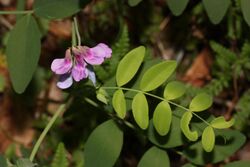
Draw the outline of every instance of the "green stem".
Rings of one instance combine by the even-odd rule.
[[[30,14],[34,12],[33,10],[28,10],[24,11],[0,11],[0,15],[5,15],[12,14],[16,15],[23,14]]]
[[[139,90],[129,88],[119,87],[101,87],[104,89],[109,89],[114,90],[118,89],[130,91],[139,93],[143,93],[144,94],[155,98],[160,100],[165,101],[173,105],[182,109],[186,111],[190,111],[189,109],[182,106],[173,102],[158,96],[150,93]],[[210,126],[210,123],[209,123],[198,115],[196,113],[192,112],[193,114],[194,115],[205,123]]]
[[[75,17],[73,18],[74,22],[74,26],[76,34],[78,41],[78,46],[81,46],[81,39],[79,31],[78,26],[77,18]]]
[[[72,22],[72,47],[76,46],[77,45],[76,40],[76,34],[75,29],[74,22]]]
[[[32,161],[33,161],[36,154],[43,140],[54,123],[58,117],[62,113],[66,110],[68,106],[71,102],[72,101],[71,99],[66,103],[68,104],[62,104],[58,109],[49,122],[39,137],[35,145],[36,146],[34,146],[29,158],[31,162]]]

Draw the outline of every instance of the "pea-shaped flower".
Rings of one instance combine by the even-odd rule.
[[[62,89],[64,89],[69,88],[73,83],[73,79],[77,82],[82,81],[80,80],[84,79],[88,77],[95,85],[95,73],[94,73],[92,65],[99,65],[103,63],[105,59],[106,58],[110,58],[111,56],[112,50],[105,44],[101,43],[96,46],[92,48],[90,48],[86,46],[79,46],[67,49],[65,54],[65,58],[57,59],[53,60],[52,64],[51,65],[51,70],[56,74],[60,75],[59,77],[59,81],[57,82],[57,86]]]

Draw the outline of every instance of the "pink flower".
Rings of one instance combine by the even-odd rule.
[[[99,65],[103,63],[105,59],[106,58],[110,58],[112,53],[112,50],[105,44],[101,43],[96,46],[92,48],[89,48],[85,46],[79,46],[75,48],[73,48],[73,53],[76,55],[81,55],[85,61],[89,64],[94,65]]]
[[[53,61],[51,65],[51,70],[56,74],[60,75],[57,85],[59,88],[64,89],[69,88],[73,83],[73,79],[74,81],[78,82],[88,77],[93,83],[95,86],[95,74],[91,65],[99,65],[103,63],[105,59],[106,58],[110,58],[111,56],[112,50],[105,44],[101,43],[96,46],[92,48],[89,48],[85,46],[80,46],[71,48],[66,50],[65,57],[66,58],[57,59],[53,60]]]

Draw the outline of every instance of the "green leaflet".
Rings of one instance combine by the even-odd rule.
[[[140,89],[144,91],[150,91],[155,89],[165,82],[170,76],[174,71],[175,70],[177,65],[176,61],[166,61],[162,62],[153,66],[146,71],[142,78],[140,82]]]
[[[183,134],[180,128],[180,118],[173,114],[172,119],[169,132],[168,133],[166,136],[160,136],[153,126],[153,122],[151,120],[150,122],[147,135],[148,135],[148,139],[155,145],[162,148],[171,148],[175,147],[180,146],[184,143],[185,139],[183,136]]]
[[[67,167],[69,166],[69,162],[68,162],[65,148],[63,143],[60,143],[58,146],[52,162],[51,167]]]
[[[240,3],[241,3],[241,7],[244,18],[248,25],[250,26],[250,9],[249,11],[250,1],[248,0],[241,0]]]
[[[176,81],[171,81],[173,82],[169,82],[166,86],[164,90],[164,95],[163,95],[165,99],[170,100],[176,99],[180,97],[185,94],[186,89],[185,85],[183,83]]]
[[[115,111],[116,111],[116,112],[119,118],[120,117],[122,120],[126,115],[126,102],[124,94],[122,90],[117,90],[113,95],[112,103]]]
[[[192,118],[192,114],[189,110],[188,112],[186,112],[182,115],[180,123],[181,124],[180,126],[182,131],[187,138],[191,141],[196,141],[198,138],[198,132],[196,131],[191,131],[189,127],[190,122]]]
[[[195,164],[203,166],[209,163],[216,163],[224,160],[228,157],[235,153],[245,142],[246,138],[243,134],[238,131],[234,130],[216,130],[218,131],[218,135],[216,135],[216,141],[215,146],[212,152],[205,152],[200,141],[190,145],[183,151],[183,156],[184,156],[191,162]],[[194,151],[196,156],[193,155]]]
[[[211,125],[213,128],[222,129],[228,128],[232,126],[233,126],[233,125],[235,121],[235,120],[233,117],[230,121],[226,121],[224,117],[223,116],[219,116],[221,117],[218,117],[211,121]]]
[[[95,93],[97,94],[96,97],[97,99],[105,104],[108,104],[108,98],[107,100],[108,94],[103,88],[99,88],[101,89],[97,89],[99,90]]]
[[[6,54],[7,52],[7,59],[10,76],[14,90],[18,93],[23,93],[30,82],[35,71],[37,66],[40,54],[41,45],[40,40],[40,31],[34,18],[30,15],[26,15],[19,19],[14,27],[11,32],[8,40]]]
[[[140,161],[138,165],[138,167],[170,167],[170,163],[168,155],[166,152],[166,151],[160,149],[156,147],[151,147],[143,156]]]
[[[189,109],[194,112],[198,112],[203,111],[209,108],[212,104],[212,97],[209,95],[205,93],[201,93],[197,95],[196,95],[192,100],[189,106]]]
[[[48,19],[58,19],[68,17],[80,11],[81,7],[81,0],[41,0],[35,0],[34,5],[34,11],[35,15]],[[90,0],[86,0],[82,2],[84,2],[84,5],[88,3],[89,1]]]
[[[178,16],[182,14],[186,7],[189,1],[190,0],[167,0],[168,6],[172,13],[176,16]]]
[[[231,0],[204,0],[202,1],[206,11],[210,20],[213,24],[217,24],[222,20],[226,13],[229,7],[231,2],[229,1]]]
[[[136,94],[132,102],[132,110],[133,116],[136,122],[140,128],[144,130],[147,129],[147,128],[149,124],[149,112],[147,100],[144,94],[143,93],[139,93],[137,94]]]
[[[165,135],[169,132],[172,119],[172,112],[170,106],[167,102],[163,101],[159,103],[156,108],[153,115],[153,123],[156,130],[161,136],[163,136]]]
[[[120,154],[122,148],[123,142],[123,132],[117,126],[113,120],[110,120],[103,123],[96,128],[90,135],[85,145],[84,151],[84,155],[85,161],[84,167],[109,167],[114,166],[115,163]]]
[[[141,46],[134,49],[125,55],[118,65],[116,75],[117,86],[122,86],[129,82],[132,79],[139,69],[140,66],[143,61],[145,54],[145,47]]]
[[[205,151],[207,152],[211,152],[213,150],[215,143],[215,136],[213,128],[211,126],[207,126],[209,127],[206,127],[202,134],[202,145]]]

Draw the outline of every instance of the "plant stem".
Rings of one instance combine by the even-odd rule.
[[[78,41],[78,46],[81,46],[81,39],[78,27],[78,22],[76,16],[73,18],[74,22],[74,26],[76,34]]]
[[[160,100],[165,101],[173,105],[182,109],[186,111],[190,111],[189,109],[182,106],[173,102],[158,96],[150,93],[139,90],[129,88],[119,87],[101,87],[104,89],[112,89],[112,90],[116,89],[114,90],[118,89],[130,91],[139,93],[143,93],[144,94],[155,98]],[[205,123],[210,126],[210,123],[209,123],[198,115],[196,113],[192,112],[192,114],[196,116],[198,118]]]
[[[77,45],[76,40],[76,34],[74,22],[72,22],[72,39],[71,44],[72,42],[72,47]]]
[[[5,15],[12,14],[16,15],[23,14],[30,14],[34,12],[33,10],[28,10],[24,11],[0,11],[0,15]]]
[[[43,140],[54,123],[60,114],[64,112],[67,108],[70,103],[71,103],[72,99],[71,100],[70,98],[66,104],[62,104],[58,109],[49,122],[39,137],[35,145],[36,146],[34,146],[29,158],[31,162],[32,161],[33,161],[36,154]]]

